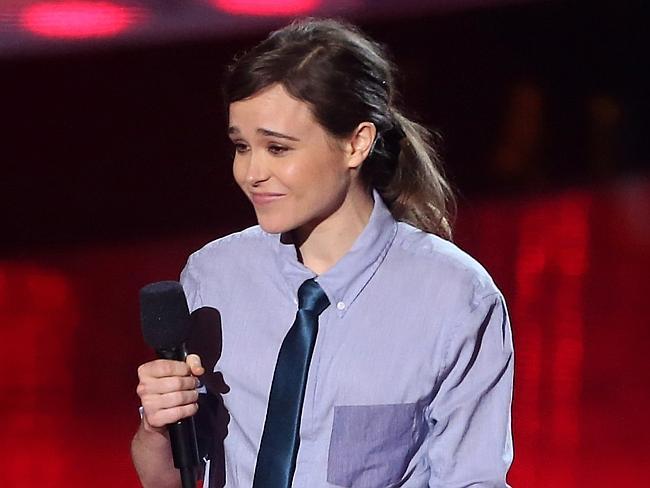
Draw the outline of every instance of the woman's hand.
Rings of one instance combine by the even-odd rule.
[[[198,409],[198,389],[199,382],[196,377],[204,373],[200,357],[194,354],[187,355],[186,362],[160,359],[143,364],[138,369],[139,383],[136,390],[144,410],[143,419],[143,427],[147,430],[163,433],[167,424],[174,423],[184,418],[194,415]]]

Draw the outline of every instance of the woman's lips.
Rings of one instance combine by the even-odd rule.
[[[284,194],[274,193],[251,193],[251,199],[254,205],[264,205],[272,203],[285,196]]]

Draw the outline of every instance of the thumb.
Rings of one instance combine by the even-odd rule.
[[[189,354],[186,358],[186,364],[190,367],[191,371],[194,376],[200,376],[204,374],[205,370],[202,365],[200,357],[196,354]]]

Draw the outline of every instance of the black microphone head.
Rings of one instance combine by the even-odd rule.
[[[143,336],[146,343],[156,351],[172,349],[182,345],[189,338],[190,329],[189,311],[185,295],[181,283],[174,281],[162,281],[147,285],[140,290],[141,322]]]

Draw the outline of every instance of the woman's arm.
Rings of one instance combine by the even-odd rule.
[[[144,488],[175,488],[181,486],[179,471],[173,465],[171,446],[166,426],[193,415],[198,411],[198,382],[196,378],[205,372],[197,355],[191,354],[185,362],[166,360],[158,360],[145,363],[138,368],[139,383],[137,389],[143,409],[142,422],[132,441],[131,448],[133,463]]]
[[[430,487],[459,488],[463,487],[502,488],[507,487],[506,476],[513,457],[510,418],[513,376],[513,345],[508,316],[502,296],[497,293],[482,298],[468,311],[459,317],[451,336],[440,389],[430,407],[430,417],[434,424],[429,442],[429,458],[431,469]]]
[[[151,429],[144,417],[131,443],[131,452],[133,463],[144,488],[177,488],[181,486],[180,474],[173,464],[171,445],[167,433]]]

